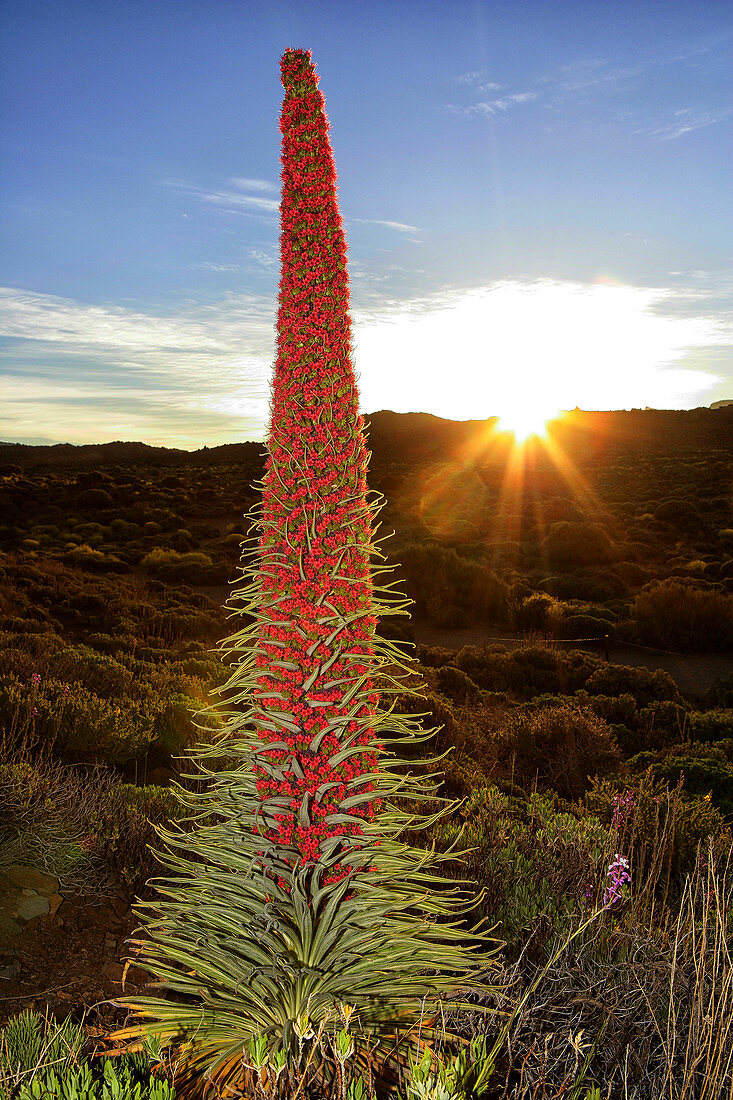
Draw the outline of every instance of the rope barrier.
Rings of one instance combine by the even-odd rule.
[[[652,647],[624,640],[620,641],[608,635],[597,636],[580,638],[569,638],[549,637],[542,639],[551,643],[564,644],[591,643],[599,645],[606,645],[610,651],[611,647],[619,649],[634,648],[656,655],[668,655],[678,657],[691,658],[711,656],[710,654],[690,653],[679,651],[672,651],[657,647]],[[502,644],[507,642],[516,643],[531,640],[526,637],[516,635],[510,636],[499,636],[485,635],[485,642],[489,642]]]

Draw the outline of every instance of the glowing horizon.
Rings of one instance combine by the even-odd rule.
[[[674,314],[676,301],[669,291],[601,282],[588,284],[547,279],[531,281],[512,280],[401,302],[389,302],[368,312],[353,308],[355,357],[363,410],[420,411],[455,420],[500,418],[502,430],[513,430],[520,441],[537,432],[562,409],[682,408],[701,403],[720,378],[695,364],[710,361],[718,345],[733,343],[733,333],[704,312]],[[4,412],[0,413],[0,439],[39,439],[38,425],[53,425],[44,441],[90,443],[116,439],[187,448],[264,438],[269,380],[274,353],[274,303],[261,296],[226,296],[218,302],[160,315],[132,308],[90,306],[59,297],[7,290],[0,293],[1,332],[12,344],[13,369],[6,374]]]

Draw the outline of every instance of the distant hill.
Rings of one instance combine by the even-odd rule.
[[[686,451],[733,448],[733,401],[721,401],[710,407],[691,410],[645,410],[590,412],[575,409],[551,425],[550,436],[567,454],[593,460],[612,454],[647,452],[670,454]],[[497,418],[481,421],[452,421],[425,413],[398,413],[382,410],[367,417],[370,446],[376,459],[388,462],[423,463],[463,452],[480,461],[483,454],[501,456],[511,444],[511,436],[497,430]],[[0,465],[15,465],[26,468],[42,467],[165,466],[236,464],[255,466],[261,462],[264,445],[258,442],[228,444],[192,451],[147,445],[141,442],[117,442],[89,445],[62,444],[37,446],[0,442]]]
[[[709,407],[712,409],[719,409],[724,408],[733,407],[733,399],[724,399],[712,403]]]

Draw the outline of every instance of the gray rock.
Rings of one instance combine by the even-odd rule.
[[[33,891],[27,890],[23,890],[16,903],[16,913],[19,918],[25,921],[28,921],[38,916],[43,916],[48,914],[50,909],[49,899]]]
[[[7,872],[7,876],[14,884],[22,889],[32,890],[41,895],[48,897],[59,893],[59,883],[57,878],[31,867],[20,865],[13,865]]]
[[[10,963],[10,964],[0,967],[0,979],[12,980],[20,975],[21,969],[21,965],[19,961],[15,960]]]

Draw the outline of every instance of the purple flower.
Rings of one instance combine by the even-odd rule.
[[[604,892],[603,899],[604,908],[610,907],[623,898],[625,888],[631,884],[631,878],[629,871],[629,860],[616,852],[614,860],[610,865],[607,872],[608,883]]]
[[[631,811],[635,805],[634,793],[631,789],[624,792],[617,792],[613,798],[613,810],[612,827],[618,829],[628,820]]]
[[[31,680],[32,684],[36,686],[40,685],[41,681],[41,676],[37,673],[32,673]]]

